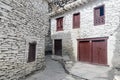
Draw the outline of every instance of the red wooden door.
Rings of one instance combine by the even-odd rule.
[[[90,42],[88,41],[80,41],[79,44],[79,60],[85,62],[91,62],[91,49]]]
[[[83,39],[79,40],[79,46],[78,44],[79,48],[78,46],[79,53],[78,58],[80,61],[93,63],[96,64],[102,64],[106,65],[107,63],[107,38],[92,38],[88,39]]]
[[[93,57],[92,55],[92,61],[93,63],[102,64],[107,64],[107,42],[104,40],[95,40],[93,41],[92,42],[92,53]]]
[[[55,40],[54,43],[55,41],[54,45],[55,51],[55,55],[63,56],[62,55],[62,40]]]

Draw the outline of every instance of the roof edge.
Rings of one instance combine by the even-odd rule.
[[[77,0],[77,1],[70,3],[66,5],[62,8],[57,9],[59,10],[53,11],[50,13],[49,14],[50,18],[51,17],[61,14],[74,8],[85,4],[89,2],[91,0]]]

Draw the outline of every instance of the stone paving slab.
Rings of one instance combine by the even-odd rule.
[[[62,80],[77,80],[70,75],[68,75]]]
[[[70,72],[72,74],[86,79],[91,80],[109,80],[108,77],[108,72],[112,69],[110,67],[104,66],[93,65],[80,62],[76,62],[78,63],[75,63]]]
[[[51,60],[50,56],[47,56],[46,59],[46,67],[44,71],[41,71],[35,74],[34,74],[31,76],[25,79],[28,80],[60,80],[64,79],[67,75],[64,70],[61,64],[57,61]]]

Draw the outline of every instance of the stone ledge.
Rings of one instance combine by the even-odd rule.
[[[91,0],[77,0],[77,1],[70,3],[64,6],[64,7],[50,13],[49,16],[52,17],[56,15],[60,14],[72,9],[81,5],[83,5],[89,2]]]

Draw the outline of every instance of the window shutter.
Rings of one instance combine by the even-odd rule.
[[[60,20],[58,18],[57,20],[57,30],[59,30],[60,24]]]
[[[62,31],[63,28],[63,18],[61,18],[60,23],[60,27]]]
[[[35,61],[36,53],[36,43],[29,43],[29,49],[28,58],[28,62],[32,62]]]
[[[74,15],[75,19],[74,23],[75,21],[74,25],[74,28],[78,27],[77,26],[77,17],[78,16]]]
[[[55,19],[57,20],[57,31],[63,30],[63,17]]]
[[[73,29],[75,26],[75,15],[73,15]]]
[[[94,8],[94,25],[98,25],[105,24],[105,18],[104,9],[104,5],[102,5],[102,6]]]
[[[77,24],[76,22],[77,25],[75,26],[79,28],[80,26],[80,14],[78,14],[77,17]]]
[[[95,11],[95,24],[99,24],[100,12],[99,8],[98,10],[97,8]]]
[[[73,28],[79,28],[80,26],[80,13],[76,13],[78,14],[73,14]]]

